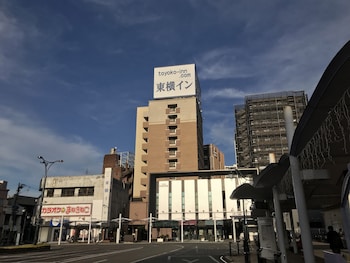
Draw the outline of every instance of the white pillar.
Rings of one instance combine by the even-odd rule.
[[[217,233],[216,222],[215,213],[213,213],[214,218],[213,218],[214,232],[214,241],[217,242]]]
[[[287,263],[286,251],[285,240],[285,229],[283,223],[282,211],[281,210],[279,196],[278,190],[276,185],[275,184],[272,188],[273,195],[273,199],[275,214],[276,223],[277,227],[277,232],[279,248],[281,253],[281,263]],[[270,153],[269,155],[269,159],[270,163],[276,163],[275,155],[274,153]]]
[[[120,241],[121,224],[122,219],[121,217],[121,213],[119,214],[118,225],[116,239],[116,243],[119,243]]]
[[[299,162],[297,158],[298,157],[290,156],[290,164],[292,176],[293,186],[295,198],[296,206],[298,213],[300,227],[304,258],[305,258],[305,262],[311,263],[315,262],[312,242],[311,233],[307,209],[304,192],[303,186],[300,173],[299,166]]]
[[[90,244],[90,242],[91,236],[90,238],[91,234],[91,229],[92,219],[90,215],[89,227],[88,232],[88,244]]]
[[[61,217],[60,227],[58,241],[58,245],[62,244],[61,243],[62,235],[63,221],[63,214]]]
[[[16,246],[18,246],[20,242],[21,233],[20,232],[16,232],[16,243],[15,241]]]
[[[293,118],[292,108],[290,106],[286,106],[285,108],[284,106],[284,115],[286,132],[288,145],[289,151],[290,151],[293,139],[295,128]]]
[[[152,239],[152,213],[150,213],[149,220],[149,243],[151,243]]]
[[[236,232],[235,223],[235,219],[236,218],[232,217],[232,222],[233,228],[232,226],[233,232],[233,241],[236,242],[237,241],[236,238]]]
[[[279,195],[276,184],[272,189],[273,191],[273,199],[275,212],[275,216],[277,228],[278,241],[281,254],[281,263],[287,263],[286,251],[285,240],[285,230],[284,228],[282,214],[279,199]]]
[[[310,228],[308,215],[303,186],[301,178],[299,166],[299,162],[296,156],[289,155],[290,166],[292,177],[293,187],[295,199],[296,207],[298,211],[299,220],[301,232],[301,236],[304,256],[305,262],[312,263],[316,262],[315,261]],[[292,111],[291,106],[284,107],[284,113],[288,144],[290,150],[292,144],[294,133],[294,127]]]

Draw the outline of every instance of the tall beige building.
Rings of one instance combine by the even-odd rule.
[[[148,217],[147,205],[148,201],[149,177],[150,173],[180,172],[193,171],[204,169],[203,137],[202,126],[202,120],[200,102],[200,90],[197,78],[194,64],[157,68],[154,69],[154,100],[150,101],[147,106],[137,108],[135,150],[133,198],[130,207],[130,217],[133,225],[146,224],[141,220]]]

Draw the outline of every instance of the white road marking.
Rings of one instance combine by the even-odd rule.
[[[200,260],[199,259],[189,260],[185,259],[181,259],[184,261],[188,263],[196,262]]]
[[[116,254],[126,252],[141,249],[144,247],[137,247],[139,248],[134,248],[122,250],[115,251],[103,253],[93,254],[95,255],[89,255],[78,257],[73,258],[61,261],[62,263],[66,263],[73,262],[80,260],[88,259],[92,258],[97,257],[108,255]]]

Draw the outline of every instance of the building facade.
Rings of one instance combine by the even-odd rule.
[[[154,217],[152,237],[160,237],[165,235],[172,240],[207,240],[214,241],[235,237],[241,232],[243,218],[251,218],[251,211],[252,201],[248,199],[244,200],[233,200],[229,198],[233,190],[240,185],[252,182],[253,177],[257,175],[257,169],[254,168],[250,169],[218,170],[204,170],[189,172],[152,173],[150,176],[150,212]]]
[[[196,171],[204,168],[203,136],[200,97],[200,89],[194,64],[155,68],[154,71],[154,100],[149,101],[149,106],[137,107],[135,146],[135,162],[134,173],[133,196],[130,208],[130,218],[134,220],[129,224],[143,226],[148,223],[143,220],[149,216],[148,210],[149,198],[149,177],[151,173],[161,173],[180,171]]]
[[[218,147],[213,144],[206,144],[208,145],[204,145],[203,152],[204,150],[204,170],[216,170],[225,169],[225,158],[223,152],[220,151]]]
[[[112,207],[112,190],[113,188],[111,168],[107,168],[105,174],[93,175],[71,176],[47,177],[44,193],[43,204],[41,208],[41,224],[38,242],[57,241],[59,237],[60,225],[62,222],[64,225],[62,240],[66,240],[66,238],[72,238],[72,240],[87,239],[87,232],[88,226],[91,221],[93,230],[92,239],[102,239],[105,235],[104,231],[109,225],[110,218],[116,218],[117,214]]]
[[[260,169],[266,167],[269,163],[269,154],[273,153],[277,161],[284,153],[289,153],[285,126],[284,115],[284,106],[291,106],[293,113],[294,122],[297,124],[307,104],[308,100],[306,94],[302,91],[292,91],[290,92],[284,92],[247,96],[245,99],[245,104],[235,106],[235,125],[236,123],[235,142],[237,163],[238,167],[256,167]]]
[[[5,231],[4,227],[6,214],[6,209],[8,205],[7,200],[7,195],[9,190],[7,188],[7,181],[1,180],[0,183],[0,232],[1,234],[0,239],[3,240],[4,235],[5,237],[4,231]]]
[[[133,168],[129,167],[129,163],[121,163],[120,156],[113,147],[110,153],[104,156],[103,173],[92,175],[62,176],[51,176],[46,178],[44,187],[42,185],[43,197],[41,206],[40,221],[40,229],[38,242],[57,241],[61,234],[61,240],[65,240],[69,238],[70,241],[84,240],[99,241],[109,239],[115,239],[117,226],[117,220],[120,216],[127,217],[129,212],[129,200],[131,196],[132,174]],[[63,224],[61,233],[61,225]]]

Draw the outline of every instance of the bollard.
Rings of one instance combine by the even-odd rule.
[[[232,243],[230,240],[229,245],[229,255],[232,256],[232,251],[231,247]]]

